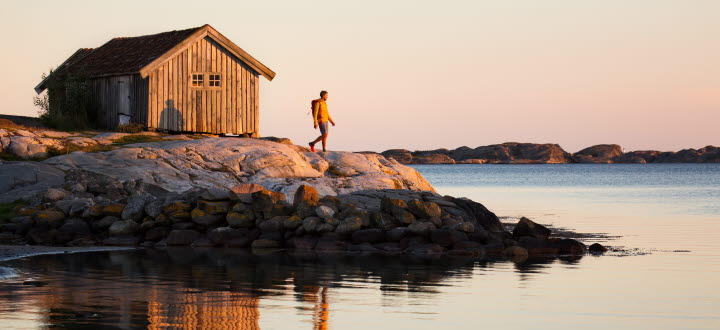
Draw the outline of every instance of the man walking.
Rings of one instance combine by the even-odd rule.
[[[326,102],[328,98],[328,91],[321,91],[319,99],[314,101],[313,104],[312,111],[314,127],[316,130],[319,126],[321,135],[316,139],[308,144],[312,152],[315,152],[315,144],[320,141],[322,141],[323,152],[327,151],[326,148],[326,142],[329,131],[329,124],[335,125],[335,123],[329,114]]]

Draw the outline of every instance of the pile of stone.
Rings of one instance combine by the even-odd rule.
[[[585,245],[573,239],[551,238],[550,230],[523,217],[511,232],[506,230],[495,214],[480,204],[467,199],[439,195],[433,192],[392,189],[359,191],[343,195],[321,197],[312,186],[302,185],[296,191],[290,204],[284,194],[268,190],[256,184],[241,184],[230,189],[215,188],[201,189],[197,188],[181,193],[172,193],[136,180],[121,182],[105,176],[88,177],[91,173],[80,171],[70,171],[63,187],[48,189],[31,203],[16,210],[17,216],[1,226],[0,243],[71,246],[108,245],[159,247],[171,246],[220,247],[266,249],[280,248],[326,252],[439,255],[444,254],[478,257],[489,255],[503,255],[522,258],[531,255],[583,254],[587,251]]]

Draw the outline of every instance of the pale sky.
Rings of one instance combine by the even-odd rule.
[[[628,151],[643,149],[676,150],[720,143],[720,0],[592,0],[355,1],[75,1],[29,1],[3,0],[0,21],[5,45],[0,55],[1,114],[37,115],[32,103],[33,89],[43,72],[59,64],[79,47],[97,47],[113,37],[143,35],[210,24],[277,73],[274,82],[261,81],[261,135],[287,137],[302,145],[316,136],[308,111],[310,102],[322,88],[330,91],[329,108],[338,126],[331,128],[330,149],[380,151],[391,148],[423,149],[467,147],[506,142],[558,143],[570,153],[597,143],[618,143]]]

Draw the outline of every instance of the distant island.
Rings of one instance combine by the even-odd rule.
[[[657,163],[720,163],[720,147],[708,146],[698,149],[685,149],[675,152],[665,152],[652,150],[634,151],[625,153],[620,145],[614,144],[602,144],[589,147],[572,154],[565,151],[557,144],[542,144],[508,142],[500,144],[496,144],[472,148],[465,146],[453,150],[443,149],[416,151],[411,151],[404,149],[392,149],[379,153],[387,158],[393,158],[402,164],[560,164],[583,163],[598,163],[609,164],[613,163],[634,164]]]

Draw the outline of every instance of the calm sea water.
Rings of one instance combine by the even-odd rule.
[[[443,194],[469,197],[480,202],[510,222],[524,215],[539,222],[583,232],[604,233],[611,237],[600,242],[634,252],[560,259],[549,258],[520,263],[461,259],[434,260],[273,254],[259,255],[237,250],[188,249],[39,256],[2,263],[0,286],[0,324],[4,329],[50,327],[98,329],[103,328],[221,328],[225,329],[366,328],[432,329],[443,328],[643,328],[720,328],[720,164],[652,164],[644,165],[414,165]],[[26,280],[35,280],[34,285],[22,285]]]

